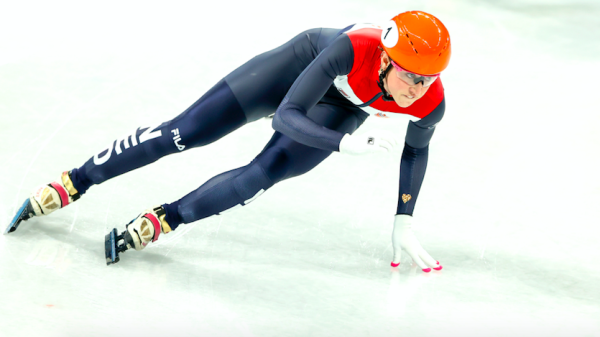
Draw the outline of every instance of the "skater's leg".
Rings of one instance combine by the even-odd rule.
[[[238,128],[246,123],[246,118],[242,109],[229,87],[224,81],[220,81],[188,109],[172,120],[158,125],[140,127],[130,134],[111,142],[109,146],[101,151],[91,158],[81,167],[70,172],[75,189],[81,194],[85,193],[90,186],[101,183],[109,179],[151,163],[167,155],[205,145],[215,141]]]
[[[109,146],[91,158],[81,167],[63,173],[60,180],[37,187],[8,226],[7,232],[15,231],[21,221],[37,216],[46,215],[64,207],[76,200],[94,184],[99,184],[111,178],[151,163],[166,155],[211,143],[245,124],[247,120],[243,110],[226,82],[222,80],[189,108],[173,120],[158,125],[140,127],[130,134],[113,141]]]
[[[332,152],[306,146],[292,140],[281,133],[275,132],[274,136],[260,154],[248,165],[219,175],[211,179],[199,188],[174,203],[163,205],[166,211],[166,220],[173,230],[181,223],[188,223],[233,209],[247,204],[254,200],[277,182],[306,173],[316,166],[331,154]],[[366,117],[334,105],[319,104],[309,112],[309,117],[318,123],[332,129],[347,133],[353,133],[362,123]]]
[[[211,143],[243,125],[273,113],[295,79],[307,64],[308,60],[298,56],[297,50],[310,51],[313,39],[322,34],[317,31],[307,31],[278,48],[260,55],[235,70],[216,85],[188,109],[173,120],[159,125],[145,125],[112,142],[104,149],[91,158],[81,167],[65,173],[62,180],[36,188],[29,201],[19,212],[15,221],[11,222],[10,229],[14,231],[20,220],[25,220],[35,215],[43,215],[66,206],[88,190],[91,186],[151,163],[166,155]]]

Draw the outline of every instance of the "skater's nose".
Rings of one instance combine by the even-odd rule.
[[[420,82],[417,84],[409,87],[409,94],[416,97],[420,96],[423,90],[423,84],[424,83]]]

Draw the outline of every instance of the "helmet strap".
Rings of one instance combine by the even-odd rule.
[[[391,61],[388,66],[384,71],[380,71],[379,74],[379,81],[377,81],[377,83],[383,94],[382,99],[385,101],[394,101],[393,97],[385,90],[384,84],[384,80],[391,69],[392,67]]]

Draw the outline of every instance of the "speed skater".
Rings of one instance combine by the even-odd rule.
[[[63,172],[57,181],[39,186],[23,204],[7,228],[6,234],[16,230],[21,221],[48,214],[80,199],[90,187],[149,164],[167,155],[210,144],[246,124],[274,114],[272,124],[275,133],[261,152],[247,165],[219,174],[177,201],[149,207],[128,224],[121,235],[114,229],[105,237],[107,265],[119,261],[119,253],[131,248],[139,250],[180,226],[247,205],[280,181],[301,175],[311,170],[334,152],[355,155],[389,151],[398,144],[393,136],[377,130],[359,136],[353,134],[370,115],[386,118],[404,118],[409,120],[401,159],[398,201],[392,237],[394,251],[391,266],[399,266],[402,248],[426,272],[443,267],[423,249],[412,230],[412,216],[427,166],[429,142],[445,111],[444,91],[440,75],[449,63],[451,53],[450,36],[445,26],[433,15],[420,11],[409,11],[397,15],[384,25],[354,24],[342,29],[318,28],[304,31],[283,45],[255,57],[226,76],[180,115],[159,125],[145,125],[114,141],[78,168]]]

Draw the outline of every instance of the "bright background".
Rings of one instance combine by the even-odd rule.
[[[35,186],[58,179],[61,172],[79,166],[113,140],[151,122],[161,122],[177,116],[221,78],[253,56],[280,45],[303,30],[316,27],[344,27],[353,23],[382,23],[403,10],[420,9],[438,16],[452,33],[453,59],[443,76],[448,110],[431,143],[428,170],[415,213],[415,231],[426,250],[445,267],[441,272],[422,273],[405,253],[400,268],[390,268],[391,233],[396,201],[401,147],[388,156],[348,157],[336,154],[307,175],[278,184],[246,208],[181,227],[142,252],[126,252],[117,265],[105,266],[103,236],[115,226],[121,230],[128,221],[149,206],[178,199],[218,173],[247,164],[260,151],[273,132],[266,119],[248,125],[212,145],[170,157],[92,188],[81,201],[52,215],[23,223],[17,232],[0,237],[0,336],[13,336],[425,336],[600,336],[600,273],[595,263],[600,259],[598,207],[600,203],[598,76],[600,72],[600,5],[597,1],[469,0],[385,1],[381,0],[231,1],[210,3],[199,1],[4,1],[0,2],[0,221],[2,229]],[[388,128],[403,138],[406,123],[369,119],[361,129]]]

